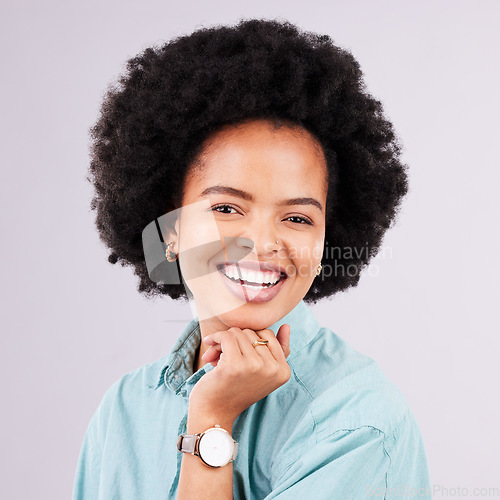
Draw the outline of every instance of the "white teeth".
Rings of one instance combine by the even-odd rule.
[[[264,275],[264,282],[267,283],[275,283],[279,278],[279,276],[276,278],[275,274],[273,277],[273,273],[269,272],[265,272]]]
[[[264,282],[262,280],[258,280],[257,274],[261,274],[259,273],[248,270],[245,271],[241,271],[241,274],[244,280],[244,281],[248,281],[256,283],[260,283]]]
[[[224,266],[223,270],[224,274],[230,278],[237,280],[241,279],[249,282],[263,284],[275,284],[280,278],[280,274],[276,272],[268,271],[264,272],[258,271],[254,271],[239,267],[238,268],[234,265]]]

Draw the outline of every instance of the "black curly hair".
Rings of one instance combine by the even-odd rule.
[[[335,45],[329,36],[303,31],[285,20],[241,19],[235,26],[217,26],[199,29],[191,34],[178,37],[159,47],[151,47],[127,61],[125,74],[106,91],[98,121],[90,130],[92,142],[89,180],[96,190],[90,208],[97,211],[96,223],[101,239],[110,250],[109,262],[133,266],[140,280],[137,291],[148,297],[167,295],[174,299],[188,299],[183,285],[168,285],[153,282],[148,275],[142,244],[142,231],[153,219],[181,206],[183,182],[208,138],[225,125],[242,123],[250,119],[263,118],[276,125],[291,124],[307,129],[323,146],[329,173],[323,267],[338,270],[333,275],[316,278],[303,300],[309,304],[358,284],[361,270],[379,251],[385,231],[394,223],[401,200],[408,190],[407,166],[400,161],[401,148],[391,123],[384,117],[382,104],[366,92],[361,68],[350,52]],[[353,251],[327,252],[327,245]]]

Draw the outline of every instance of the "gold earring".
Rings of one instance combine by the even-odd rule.
[[[320,264],[317,269],[316,274],[316,276],[319,276],[321,272],[322,266],[321,264]]]
[[[175,258],[173,258],[170,256],[171,248],[173,244],[173,242],[169,242],[166,247],[166,249],[165,254],[168,262],[173,262],[178,259],[178,254],[174,253],[172,250],[172,254],[173,252],[175,256]]]

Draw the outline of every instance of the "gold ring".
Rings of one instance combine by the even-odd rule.
[[[252,347],[254,347],[254,348],[259,345],[266,345],[270,342],[268,340],[262,339],[258,339],[258,340],[252,343]]]

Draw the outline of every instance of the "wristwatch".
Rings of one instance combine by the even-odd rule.
[[[199,457],[204,464],[210,467],[215,468],[222,467],[235,460],[238,448],[238,444],[232,437],[230,433],[216,424],[215,427],[209,428],[204,432],[191,435],[183,434],[179,435],[177,443],[177,448],[179,452],[189,453]]]

